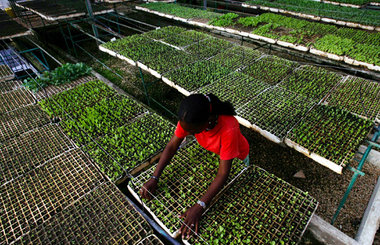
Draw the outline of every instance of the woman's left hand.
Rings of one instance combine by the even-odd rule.
[[[181,218],[185,218],[184,223],[181,227],[180,230],[181,235],[182,233],[182,240],[187,234],[187,240],[190,236],[191,232],[191,230],[195,231],[195,234],[199,233],[198,232],[199,222],[201,218],[201,216],[204,210],[203,207],[198,204],[195,204],[179,217]]]

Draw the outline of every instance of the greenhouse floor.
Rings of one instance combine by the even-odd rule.
[[[252,130],[241,127],[243,134],[249,141],[251,147],[250,158],[253,164],[259,166],[301,189],[308,192],[320,202],[316,213],[329,223],[352,177],[352,171],[345,170],[341,176],[320,165],[300,153],[271,142]],[[364,176],[359,177],[336,221],[334,226],[346,234],[351,237],[355,237],[357,231],[380,172],[380,169],[366,163],[363,168]],[[142,85],[138,69],[128,64],[99,51],[94,42],[81,43],[89,51],[104,63],[123,76],[125,80],[122,80],[106,70],[102,68],[87,56],[83,55],[79,55],[82,61],[85,61],[101,74],[118,86],[141,101],[146,103]],[[178,104],[184,96],[160,81],[149,89],[150,96],[166,106],[170,110],[175,112]],[[152,107],[160,113],[175,121],[175,117],[171,117],[165,111],[152,104]],[[307,232],[302,243],[307,244],[316,244]],[[300,170],[304,170],[305,178],[294,178],[293,175]],[[153,82],[156,78],[144,73],[144,78],[146,82]],[[380,232],[378,232],[373,244],[380,244]],[[351,166],[355,167],[356,161]]]

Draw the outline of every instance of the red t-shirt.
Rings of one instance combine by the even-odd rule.
[[[195,135],[196,138],[199,144],[206,149],[219,155],[222,160],[230,160],[234,158],[238,158],[244,160],[247,156],[249,152],[249,146],[248,142],[245,137],[241,134],[238,121],[232,116],[220,115],[218,118],[218,122],[216,126],[212,129],[208,131],[204,131]],[[177,126],[175,131],[175,135],[180,138],[186,137],[189,133],[182,128],[178,121]]]

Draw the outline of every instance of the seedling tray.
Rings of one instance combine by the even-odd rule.
[[[256,166],[251,166],[248,170],[243,173],[223,194],[215,204],[210,208],[201,221],[199,235],[198,237],[193,234],[191,238],[183,243],[188,244],[297,244],[300,240],[318,206],[318,202],[306,193],[260,168]]]
[[[152,161],[163,149],[172,136],[175,128],[171,123],[154,113],[148,113],[130,122],[117,129],[113,133],[97,139],[96,142],[90,143],[86,148],[89,153],[107,175],[114,181],[118,180],[121,176],[120,168],[130,172],[135,172],[134,170],[144,163]],[[104,150],[106,151],[101,150],[99,146]]]
[[[1,219],[0,240],[8,244],[28,233],[39,225],[46,222],[81,197],[95,188],[105,180],[80,149],[76,149],[65,153],[49,161],[43,166],[33,169],[22,177],[13,180],[5,184],[0,186],[0,217]],[[67,233],[71,230],[67,228]]]
[[[372,122],[361,118],[346,111],[333,107],[321,105],[315,107],[308,114],[297,126],[292,129],[286,137],[285,143],[289,146],[336,172],[341,174],[343,168],[353,157],[356,151],[359,147],[361,143],[368,135],[372,127]]]
[[[35,1],[30,1],[14,3],[19,7],[28,10],[40,16],[44,19],[51,21],[63,20],[83,16],[85,16],[87,12],[85,3],[79,3],[75,1],[57,1],[51,2],[53,1],[39,0],[33,0]],[[102,7],[96,6],[92,6],[94,15],[109,13],[115,11],[112,9],[105,9]]]
[[[155,244],[162,244],[159,239],[152,235],[152,229],[144,218],[115,186],[110,183],[105,183],[85,195],[62,211],[58,213],[48,221],[40,225],[32,230],[18,241],[19,243],[46,244],[65,244],[69,243],[86,244],[92,244],[96,243],[107,244],[152,244],[143,241],[155,241]]]
[[[295,69],[293,73],[282,81],[279,85],[289,90],[313,99],[318,103],[329,94],[331,90],[337,86],[345,77],[341,75],[334,72],[329,71],[323,68],[312,66],[302,66],[296,69]]]
[[[370,120],[380,122],[380,86],[379,82],[367,80],[362,78],[350,76],[338,86],[327,99],[325,102],[329,105],[339,107]]]
[[[173,158],[171,164],[166,167],[160,179],[157,191],[153,200],[149,201],[144,200],[143,204],[145,208],[162,227],[166,231],[174,238],[178,235],[178,230],[181,226],[181,222],[178,216],[184,212],[198,200],[206,191],[216,174],[219,164],[219,157],[203,148],[197,143],[192,143],[188,146],[181,148]],[[144,183],[150,179],[155,169],[155,165],[133,178],[128,187],[131,192],[137,200],[141,201],[138,193]],[[242,162],[234,160],[229,178],[226,186],[230,185],[236,177],[246,170]]]
[[[31,33],[31,31],[26,28],[15,21],[13,20],[8,20],[4,21],[1,21],[0,24],[0,40],[2,40],[14,38],[32,34]],[[0,79],[1,81],[1,77]]]
[[[250,127],[257,131],[268,139],[277,143],[282,142],[288,131],[298,123],[315,104],[313,100],[293,92],[281,87],[271,87],[260,94],[238,109],[238,116],[239,116],[247,120],[251,125]]]
[[[49,119],[45,112],[37,105],[31,105],[29,106],[23,107],[7,113],[3,114],[0,118],[0,144],[5,142],[5,141],[15,137],[33,129],[40,127],[49,123]]]
[[[288,60],[274,56],[263,56],[255,62],[248,65],[241,71],[244,73],[258,79],[271,85],[274,85],[278,83],[294,70],[298,65],[298,63],[293,61]]]
[[[0,166],[1,170],[0,181],[0,185],[4,185],[5,183],[25,174],[29,171],[34,169],[40,165],[64,152],[74,148],[75,146],[71,140],[64,134],[59,126],[50,124],[43,127],[34,129],[23,134],[18,137],[11,139],[3,143],[0,148]]]
[[[35,99],[32,94],[28,91],[22,88],[16,90],[5,93],[2,93],[0,97],[0,114],[2,114],[19,108],[25,106],[35,103]]]
[[[0,82],[1,82],[14,79],[14,75],[15,76],[13,72],[8,65],[4,64],[2,65],[0,65]]]
[[[22,84],[22,81],[18,80],[13,80],[11,81],[4,81],[0,82],[0,92],[1,94],[9,92],[16,90],[20,88]]]
[[[264,82],[258,80],[245,74],[238,72],[234,72],[228,75],[227,75],[215,82],[205,86],[198,90],[197,92],[206,94],[208,93],[212,93],[220,98],[224,100],[230,101],[238,111],[244,105],[266,89],[270,88],[270,85]]]
[[[140,241],[137,245],[163,245],[165,244],[160,241],[158,237],[153,234],[152,234]]]
[[[212,61],[223,66],[232,70],[236,70],[240,68],[242,68],[254,62],[264,54],[260,52],[259,51],[241,46],[236,45],[214,56],[211,60]]]
[[[66,118],[66,113],[70,114],[77,113],[80,111],[86,110],[87,107],[91,107],[97,103],[101,100],[115,95],[116,91],[105,84],[101,81],[92,81],[79,85],[74,88],[55,95],[48,99],[40,102],[39,103],[42,107],[50,116],[54,116],[62,118]]]
[[[51,85],[45,88],[44,89],[34,93],[34,96],[39,100],[45,99],[57,94],[76,87],[77,86],[88,82],[97,80],[98,79],[92,76],[86,76],[75,80],[75,81],[58,86]]]

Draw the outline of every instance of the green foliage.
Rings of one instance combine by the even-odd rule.
[[[256,17],[243,17],[245,18],[240,18],[238,19],[238,23],[246,27],[253,26],[251,27],[255,27],[260,23],[260,19]]]
[[[293,73],[280,83],[280,86],[287,88],[289,90],[305,96],[318,102],[326,96],[332,88],[333,88],[341,81],[343,77],[338,74],[319,67],[309,66],[304,66],[292,72]]]
[[[247,2],[247,4],[258,5],[277,8],[297,12],[336,19],[355,22],[365,24],[376,26],[380,25],[380,14],[377,10],[359,9],[355,8],[338,6],[332,4],[306,0],[280,0],[274,1],[256,0],[252,0]]]
[[[215,18],[210,21],[209,24],[216,26],[221,26],[225,27],[226,26],[230,26],[234,25],[234,19],[238,18],[239,16],[237,14],[233,13],[228,13],[221,16]]]
[[[216,17],[221,16],[221,14],[215,13],[214,12],[197,9],[190,8],[182,6],[177,4],[171,3],[163,3],[157,2],[155,3],[150,3],[139,5],[142,7],[147,8],[151,10],[158,11],[163,13],[170,14],[180,17],[188,19],[193,18],[209,19],[210,20]]]
[[[379,98],[380,90],[380,83],[373,81],[368,80],[357,77],[349,77],[345,82],[340,84],[340,85],[332,94],[328,99],[328,105],[335,106],[340,108],[362,116],[372,120],[376,119],[380,120],[380,102]]]
[[[67,63],[63,65],[50,72],[46,71],[39,77],[33,78],[35,79],[29,78],[24,80],[23,86],[34,92],[38,91],[42,88],[52,85],[58,86],[73,81],[78,78],[90,74],[92,69],[83,63],[71,64],[72,63]]]
[[[372,126],[372,122],[361,118],[346,111],[338,108],[322,105],[315,108],[293,129],[287,137],[309,150],[339,165],[344,166],[352,159],[358,147],[368,134]]]

